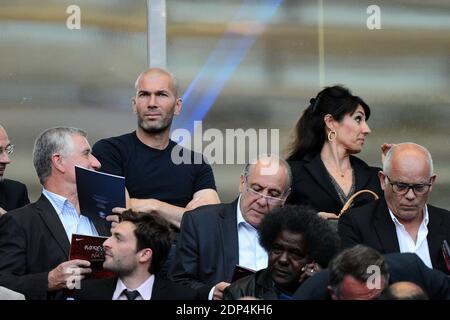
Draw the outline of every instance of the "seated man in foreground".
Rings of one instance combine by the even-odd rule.
[[[357,245],[341,252],[330,263],[329,268],[318,273],[303,283],[294,295],[293,299],[302,300],[370,300],[377,299],[389,284],[404,281],[415,283],[423,289],[430,299],[450,299],[450,277],[439,271],[428,268],[416,254],[408,253],[395,253],[383,255],[371,248],[363,245]]]
[[[169,225],[164,219],[152,214],[135,212],[128,210],[121,214],[121,222],[112,229],[112,236],[104,242],[105,256],[104,269],[117,273],[117,278],[87,280],[81,283],[81,289],[75,292],[74,298],[81,300],[190,300],[197,298],[197,292],[188,287],[183,287],[157,275],[168,256],[171,244],[171,239]]]
[[[327,267],[329,262],[339,249],[339,238],[336,231],[330,227],[327,222],[319,217],[316,211],[309,207],[301,206],[284,206],[268,213],[263,219],[258,229],[260,243],[268,253],[268,268],[259,271],[251,275],[232,283],[224,292],[224,299],[228,300],[251,296],[259,299],[272,300],[290,300],[292,295],[305,280],[323,267]]]

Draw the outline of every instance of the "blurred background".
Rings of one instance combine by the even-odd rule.
[[[179,79],[184,90],[189,89],[190,97],[186,96],[183,113],[174,126],[190,128],[193,120],[203,120],[203,129],[216,128],[225,134],[225,129],[278,129],[281,152],[290,140],[293,126],[311,98],[325,85],[344,84],[371,105],[372,115],[369,121],[372,131],[360,156],[371,165],[380,165],[380,145],[384,142],[399,142],[412,141],[426,146],[432,154],[438,178],[429,202],[450,209],[450,61],[450,2],[446,0],[392,0],[386,1],[342,0],[329,1],[309,0],[264,1],[260,0],[167,0],[167,66]],[[146,1],[93,0],[0,0],[0,122],[17,148],[5,176],[27,184],[33,202],[41,191],[32,163],[32,146],[37,135],[46,128],[61,125],[75,126],[87,130],[91,144],[102,138],[123,134],[136,129],[136,120],[131,108],[130,98],[134,93],[133,85],[137,75],[147,67]],[[243,165],[215,164],[213,168],[221,201],[232,201],[238,192],[238,177]],[[65,12],[69,5],[78,5],[81,10],[81,30],[69,30],[65,24],[69,14]],[[381,9],[381,29],[371,31],[366,24],[371,15],[366,9],[374,3]],[[240,143],[233,151],[244,152],[250,146]]]

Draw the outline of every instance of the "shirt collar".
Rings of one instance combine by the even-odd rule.
[[[241,224],[246,223],[245,219],[243,218],[242,213],[240,208],[241,194],[238,199],[237,208],[237,226],[239,226]]]
[[[58,194],[51,192],[44,188],[42,192],[50,202],[54,208],[58,215],[61,215],[65,205],[70,203],[67,198]]]
[[[251,227],[251,228],[256,230],[256,228],[246,221],[243,216],[240,207],[241,195],[240,195],[238,200],[237,207],[237,226],[239,229],[239,226]]]
[[[134,290],[138,291],[143,300],[150,300],[152,295],[153,285],[154,285],[155,277],[156,276],[152,275],[144,281],[139,287]],[[117,300],[122,294],[123,290],[128,289],[120,278],[118,278],[116,286],[116,289],[113,296],[113,300]]]

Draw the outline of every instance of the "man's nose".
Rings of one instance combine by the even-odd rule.
[[[157,102],[156,95],[154,94],[150,94],[148,102],[148,106],[151,107],[152,107],[156,106]]]
[[[414,192],[413,188],[409,188],[406,194],[405,195],[406,198],[410,200],[412,200],[416,198],[416,194]]]
[[[102,245],[104,249],[105,248],[106,250],[106,248],[110,248],[110,246],[109,242],[110,238],[109,238],[105,240]]]
[[[0,163],[3,163],[7,164],[11,162],[10,158],[6,150],[4,150],[0,155]]]
[[[91,154],[91,164],[92,168],[94,168],[96,170],[100,169],[101,165],[97,158]]]
[[[268,204],[268,200],[265,196],[261,194],[258,200],[257,201],[260,206],[267,206]]]
[[[288,259],[288,253],[285,251],[280,255],[279,262],[283,264],[287,263]]]

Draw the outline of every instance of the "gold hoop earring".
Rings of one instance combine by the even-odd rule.
[[[337,134],[336,131],[332,130],[328,133],[328,141],[331,142],[336,139]]]

